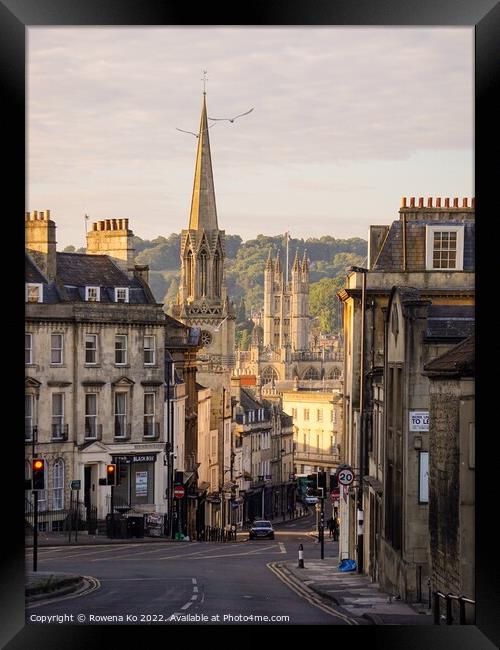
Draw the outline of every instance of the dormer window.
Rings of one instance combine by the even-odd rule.
[[[115,290],[115,302],[129,303],[129,288],[127,287],[116,287]]]
[[[26,283],[26,302],[33,303],[41,303],[43,300],[43,285],[40,283]]]
[[[91,302],[99,302],[100,300],[100,287],[94,286],[86,286],[85,289],[85,300]]]
[[[428,225],[426,228],[427,233],[426,242],[426,270],[463,270],[464,238],[464,226],[458,226]]]

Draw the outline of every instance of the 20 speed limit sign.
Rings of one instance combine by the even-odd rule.
[[[353,472],[351,468],[347,467],[348,468],[343,468],[338,471],[337,477],[339,484],[346,486],[351,484],[353,482],[354,478]]]

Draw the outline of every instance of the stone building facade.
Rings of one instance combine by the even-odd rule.
[[[475,351],[474,338],[470,337],[424,366],[424,373],[429,378],[430,392],[429,423],[429,538],[431,569],[431,590],[460,595],[475,600],[475,392]],[[474,622],[474,610],[469,607],[465,609],[468,622]],[[453,600],[454,620],[459,621],[458,603]]]
[[[147,267],[133,267],[132,233],[125,218],[94,223],[87,239],[87,255],[56,252],[56,226],[48,211],[26,213],[26,294],[25,339],[26,387],[25,431],[27,474],[33,452],[46,459],[46,490],[41,495],[41,510],[58,513],[69,506],[71,480],[81,480],[80,497],[86,507],[96,509],[98,519],[103,519],[110,510],[111,487],[99,485],[109,463],[118,464],[120,485],[114,488],[114,506],[128,506],[134,512],[166,512],[168,479],[164,461],[165,444],[167,440],[164,413],[165,364],[166,339],[177,339],[183,325],[166,316],[161,305],[156,303],[147,283]],[[178,437],[184,439],[184,422],[179,421]],[[57,529],[57,518],[55,514],[51,519]]]
[[[409,434],[410,412],[419,410],[428,411],[429,387],[425,379],[417,379],[427,362],[470,334],[474,323],[474,202],[444,199],[417,200],[402,201],[398,220],[387,226],[370,226],[368,268],[350,271],[344,289],[338,294],[344,305],[344,461],[356,469],[356,481],[350,489],[347,504],[341,500],[340,553],[361,560],[363,571],[389,589],[412,601],[421,595],[421,586],[429,572],[428,551],[426,545],[428,506],[415,500],[415,474],[419,456]],[[420,451],[429,451],[425,434],[419,437]],[[359,509],[363,520],[363,535],[358,537]],[[389,384],[391,372],[396,373],[396,381]]]

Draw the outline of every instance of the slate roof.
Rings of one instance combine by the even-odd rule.
[[[427,324],[425,335],[427,339],[438,338],[463,338],[473,336],[475,329],[475,310],[473,305],[429,305]]]
[[[115,303],[114,292],[115,287],[129,287],[129,304],[157,304],[149,288],[138,277],[131,277],[114,263],[111,258],[105,255],[89,255],[73,253],[61,253],[57,252],[57,276],[54,282],[49,283],[28,254],[26,255],[25,272],[25,281],[31,283],[43,283],[43,303],[76,302],[85,302],[85,286],[100,286],[100,303]]]
[[[470,336],[447,352],[433,360],[424,366],[424,372],[435,375],[439,374],[450,375],[471,376],[475,376],[475,336]]]

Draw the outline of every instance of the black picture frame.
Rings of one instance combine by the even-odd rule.
[[[498,130],[495,122],[500,112],[496,93],[500,76],[500,6],[496,0],[377,0],[339,1],[271,0],[242,4],[245,14],[237,15],[218,2],[202,5],[148,0],[0,0],[0,41],[4,120],[4,199],[8,205],[4,214],[4,250],[21,250],[24,238],[22,214],[25,210],[25,28],[37,25],[333,25],[468,26],[476,28],[476,197],[478,254],[476,272],[480,291],[484,291],[489,262],[493,263],[498,256],[485,225],[496,227],[498,209],[496,193],[499,175],[498,162],[489,160],[488,153],[492,148],[498,158]],[[8,456],[1,465],[4,486],[1,567],[2,587],[0,594],[0,643],[10,649],[101,647],[105,644],[119,645],[117,633],[126,631],[125,648],[150,638],[151,628],[140,627],[26,626],[24,616],[24,529],[23,507],[24,444],[17,431],[16,416],[13,428],[4,426]],[[476,521],[481,523],[476,530],[477,625],[462,627],[371,627],[366,638],[373,648],[462,648],[487,649],[500,643],[500,591],[494,569],[497,564],[495,537],[490,531],[497,518],[493,499],[496,455],[492,450],[494,439],[484,444],[480,433],[477,455]],[[24,309],[22,281],[24,274],[20,255],[16,253],[12,262],[4,262],[4,297],[6,301],[2,322],[7,326],[8,343],[3,370],[11,388],[7,391],[10,414],[15,403],[20,419],[23,408],[22,367],[19,355]],[[480,366],[487,343],[488,307],[479,300],[477,306],[477,356]],[[479,373],[476,398],[478,419],[484,423],[493,410],[487,396],[488,381]],[[234,643],[241,636],[236,630],[222,631],[205,627],[197,630],[205,635],[215,630],[221,643]],[[327,631],[327,638],[335,644],[341,642],[340,626]],[[154,628],[159,642],[166,643],[171,629]],[[349,628],[349,639],[362,634],[361,629]],[[12,481],[7,478],[8,471],[12,472]]]

